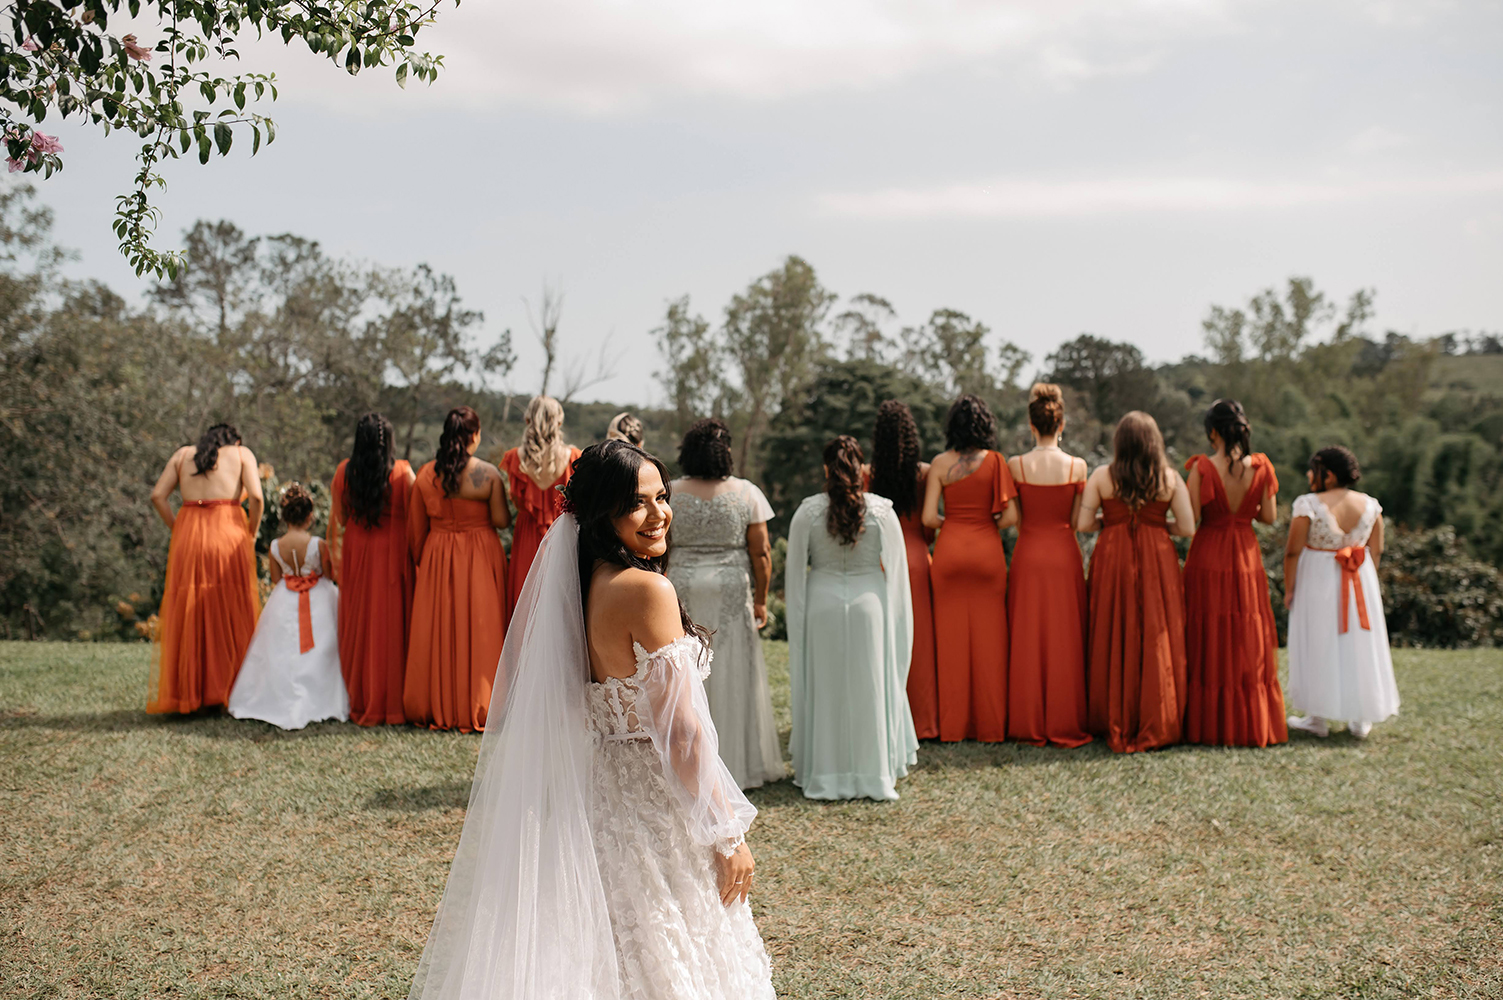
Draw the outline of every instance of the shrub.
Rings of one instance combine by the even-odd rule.
[[[1448,648],[1503,645],[1503,577],[1497,568],[1472,556],[1449,525],[1427,530],[1410,530],[1388,525],[1385,551],[1379,566],[1385,613],[1392,646]]]

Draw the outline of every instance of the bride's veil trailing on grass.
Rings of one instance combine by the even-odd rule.
[[[585,1000],[616,1000],[619,991],[614,943],[590,826],[593,738],[587,727],[588,658],[578,571],[578,528],[572,515],[564,514],[549,530],[533,563],[509,629],[498,670],[498,694],[504,693],[504,707],[492,714],[483,737],[463,831],[441,903],[410,994],[411,1000]]]

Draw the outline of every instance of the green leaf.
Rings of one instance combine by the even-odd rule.
[[[235,103],[239,109],[243,110],[245,103],[245,86],[244,82],[240,82],[235,86],[233,94]]]
[[[200,135],[198,146],[200,164],[207,164],[210,158],[212,151],[212,145],[207,136]]]
[[[255,126],[252,127],[253,135],[253,157],[259,151],[259,147],[261,143],[261,133],[259,128]]]
[[[220,155],[227,155],[231,147],[233,139],[233,132],[230,126],[222,122],[215,125],[214,136]]]
[[[397,67],[395,75],[396,82],[401,88],[405,89],[409,66],[405,61]]]
[[[345,61],[345,67],[348,73],[352,76],[358,74],[362,64],[362,58],[361,51],[358,46],[351,45]]]

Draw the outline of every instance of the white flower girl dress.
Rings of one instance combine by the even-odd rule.
[[[1289,700],[1306,712],[1305,718],[1291,717],[1290,725],[1324,736],[1326,720],[1346,720],[1353,734],[1365,738],[1372,725],[1396,714],[1400,703],[1394,677],[1378,577],[1366,545],[1382,508],[1376,498],[1366,496],[1367,508],[1351,530],[1343,533],[1329,508],[1314,493],[1307,493],[1295,499],[1292,514],[1309,518],[1310,524],[1306,546],[1299,556],[1288,632]]]
[[[291,564],[282,556],[278,539],[272,542],[270,552],[284,574],[265,604],[228,701],[228,711],[234,718],[262,720],[286,730],[301,729],[311,722],[330,719],[348,721],[349,703],[340,665],[337,630],[338,587],[322,573],[320,541],[313,539],[300,566]]]

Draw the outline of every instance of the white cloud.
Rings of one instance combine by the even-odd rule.
[[[1292,207],[1393,197],[1464,195],[1503,191],[1503,171],[1444,177],[1323,181],[1251,180],[1209,177],[1124,178],[1062,181],[1009,178],[925,188],[892,188],[868,192],[834,192],[817,197],[818,206],[831,215],[872,220],[1096,216],[1115,213],[1235,211]]]
[[[827,90],[871,88],[915,73],[966,63],[997,64],[1059,84],[1151,70],[1162,51],[1173,43],[1235,29],[1234,7],[1261,5],[1259,0],[705,0],[471,0],[457,9],[444,8],[437,25],[420,37],[424,47],[445,54],[446,70],[424,101],[481,108],[499,103],[561,107],[590,114],[640,106],[660,99],[706,95],[762,101]],[[272,64],[289,83],[287,98],[356,107],[373,99],[386,104],[392,89],[388,74],[370,70],[352,82],[326,61],[267,42],[243,44],[248,61]]]

